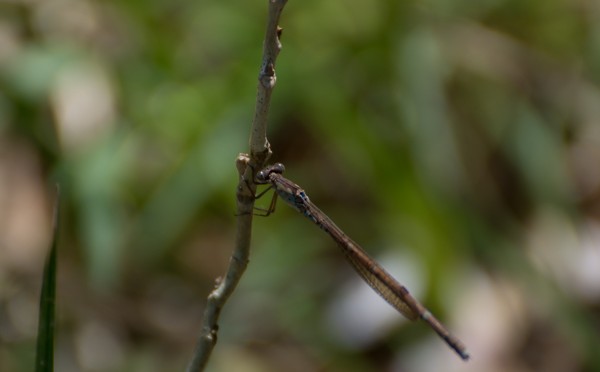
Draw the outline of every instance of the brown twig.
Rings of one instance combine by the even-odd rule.
[[[281,47],[280,38],[282,29],[278,26],[280,15],[288,0],[269,0],[269,12],[258,85],[255,113],[250,136],[250,155],[240,154],[236,160],[236,165],[240,176],[236,194],[237,198],[237,225],[235,245],[225,277],[209,295],[203,318],[203,325],[192,360],[187,368],[188,372],[202,371],[205,367],[217,341],[218,321],[222,308],[236,287],[248,264],[249,256],[252,223],[256,186],[254,182],[254,174],[257,169],[261,169],[266,163],[271,154],[270,146],[266,136],[267,122],[271,95],[276,82],[275,65]]]

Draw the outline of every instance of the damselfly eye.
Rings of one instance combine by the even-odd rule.
[[[266,181],[268,176],[267,174],[268,173],[263,170],[257,173],[256,178],[258,181],[262,182]]]
[[[276,173],[282,174],[285,170],[285,166],[281,163],[277,163],[272,166],[272,171]]]

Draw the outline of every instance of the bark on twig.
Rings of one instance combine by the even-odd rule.
[[[236,160],[236,166],[240,176],[236,194],[237,198],[237,225],[235,241],[235,245],[225,277],[210,294],[204,311],[202,328],[192,360],[189,365],[187,371],[191,372],[202,371],[205,367],[217,341],[218,321],[222,308],[236,287],[248,264],[253,213],[256,188],[254,181],[254,173],[264,167],[271,153],[270,147],[266,133],[271,94],[276,82],[275,65],[281,46],[280,40],[281,30],[278,25],[280,16],[287,0],[269,0],[269,9],[267,26],[263,49],[263,54],[259,77],[255,113],[250,136],[250,155],[240,154]]]

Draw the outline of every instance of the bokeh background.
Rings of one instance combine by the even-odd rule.
[[[208,369],[216,371],[600,371],[600,1],[554,0],[420,1],[290,0],[282,17],[283,36],[269,130],[274,160],[286,163],[288,177],[304,187],[312,200],[413,292],[468,346],[473,359],[465,365],[423,323],[410,324],[360,282],[329,237],[282,203],[273,217],[255,219],[251,262],[241,283],[222,313],[218,343]],[[225,271],[234,241],[236,172],[234,162],[237,153],[247,151],[267,9],[267,1],[176,1],[7,0],[0,2],[0,371],[32,370],[42,266],[49,245],[54,186],[58,181],[62,191],[58,288],[56,369],[60,371],[183,371],[199,334],[206,295]]]

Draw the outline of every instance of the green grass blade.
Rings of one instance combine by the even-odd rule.
[[[53,237],[51,247],[44,269],[42,288],[40,298],[38,331],[35,372],[46,372],[53,371],[54,353],[55,304],[56,286],[56,255],[58,238],[59,216],[60,194],[58,184],[56,190],[56,198],[54,207],[53,230]]]

